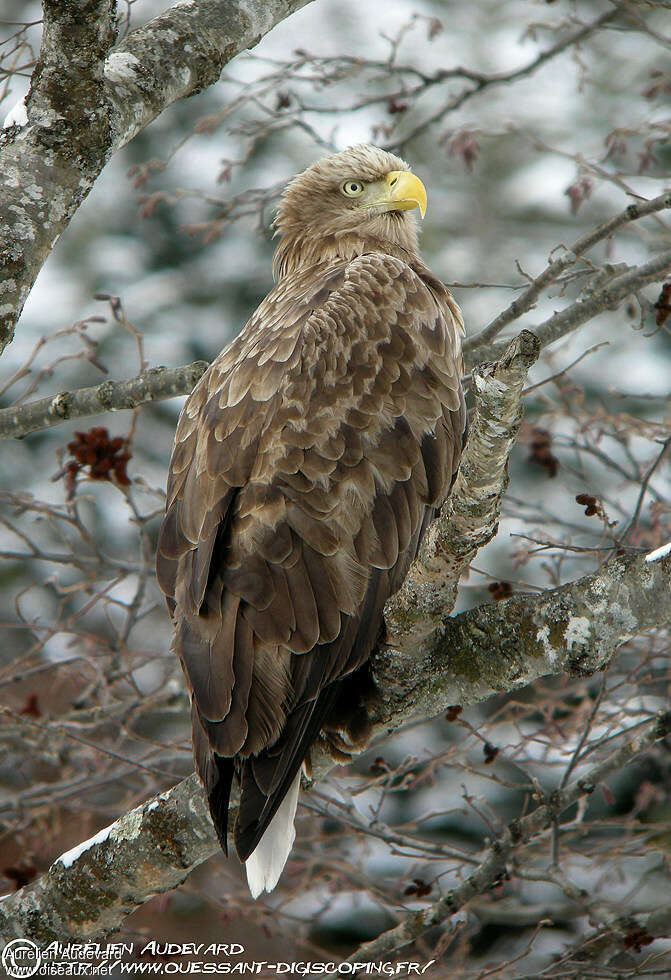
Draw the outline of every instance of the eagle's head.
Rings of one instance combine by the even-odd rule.
[[[405,162],[387,151],[370,145],[361,144],[321,159],[291,181],[282,195],[275,224],[281,239],[275,254],[274,269],[279,277],[300,267],[323,261],[351,258],[371,248],[392,253],[417,253],[417,232],[415,218],[409,213],[418,207],[423,218],[426,207],[426,191],[420,179],[410,172]]]

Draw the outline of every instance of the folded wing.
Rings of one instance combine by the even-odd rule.
[[[191,689],[195,755],[220,838],[225,847],[228,795],[234,770],[240,780],[241,800],[234,837],[241,860],[249,858],[295,780],[301,765],[335,703],[343,680],[367,660],[380,632],[384,602],[399,587],[425,529],[449,491],[461,452],[466,417],[461,389],[460,315],[448,292],[420,265],[374,252],[331,267],[315,267],[279,281],[237,339],[218,357],[189,398],[179,422],[171,464],[166,516],[160,535],[157,572],[175,619],[175,646]]]

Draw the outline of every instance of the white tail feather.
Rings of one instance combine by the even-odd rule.
[[[245,862],[248,884],[254,900],[265,890],[269,892],[275,888],[285,865],[295,839],[294,819],[297,807],[301,775],[300,769],[289,790],[256,848]]]

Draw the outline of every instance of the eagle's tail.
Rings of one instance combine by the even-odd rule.
[[[302,768],[299,768],[292,784],[256,847],[245,862],[248,883],[252,896],[255,900],[265,888],[268,893],[274,889],[285,865],[295,839],[294,819],[297,807]]]

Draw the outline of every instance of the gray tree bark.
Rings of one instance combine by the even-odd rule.
[[[43,0],[44,27],[41,49],[26,101],[27,124],[8,127],[0,136],[0,354],[10,342],[27,297],[46,258],[90,190],[111,155],[129,141],[174,101],[193,95],[216,81],[224,67],[235,55],[257,43],[273,26],[310,0],[186,0],[175,5],[143,27],[130,33],[114,48],[114,0]]]

